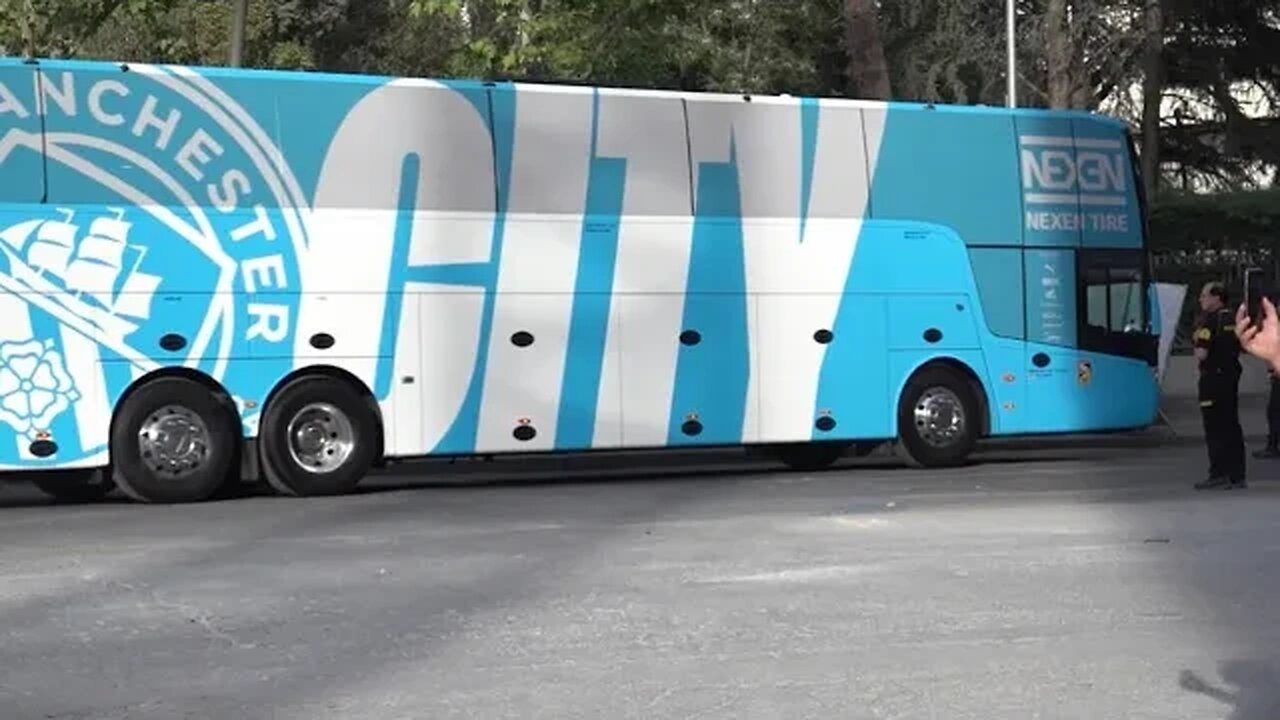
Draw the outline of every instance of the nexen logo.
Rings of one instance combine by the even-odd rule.
[[[1069,205],[1122,207],[1128,204],[1127,164],[1124,145],[1119,140],[1039,136],[1020,136],[1019,141],[1025,203],[1032,205]]]

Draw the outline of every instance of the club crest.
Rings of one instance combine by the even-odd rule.
[[[211,375],[238,396],[261,392],[291,367],[300,282],[300,258],[307,245],[307,204],[274,142],[245,109],[208,80],[188,70],[131,65],[128,72],[78,73],[43,70],[30,88],[9,87],[8,113],[0,116],[0,173],[25,171],[45,187],[44,203],[15,206],[0,217],[0,381],[0,466],[23,467],[52,462],[99,462],[105,453],[111,406],[137,377],[164,366],[189,366]],[[36,436],[53,436],[60,450],[54,458],[33,458],[26,449]]]

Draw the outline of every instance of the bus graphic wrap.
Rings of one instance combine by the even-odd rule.
[[[1123,125],[1091,116],[860,102],[421,80],[50,61],[0,64],[0,464],[10,469],[104,465],[113,410],[132,385],[163,368],[185,367],[217,382],[233,398],[246,436],[256,436],[263,409],[284,378],[312,366],[331,367],[377,400],[387,456],[884,439],[900,433],[900,399],[918,369],[939,361],[972,379],[990,435],[1142,427],[1156,414],[1150,365],[1136,353],[1108,351],[1119,300],[1103,302],[1099,345],[1079,313],[1092,310],[1088,249],[1119,252],[1142,273],[1142,219]],[[37,437],[56,440],[57,453],[37,458],[29,449]],[[1137,279],[1138,315],[1145,322],[1145,279]],[[1092,368],[1089,384],[1076,382],[1081,360]],[[1107,279],[1102,294],[1121,299],[1120,286]]]

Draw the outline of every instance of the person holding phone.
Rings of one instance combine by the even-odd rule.
[[[1199,365],[1198,393],[1209,458],[1209,478],[1195,485],[1196,489],[1243,488],[1247,486],[1245,475],[1246,468],[1244,439],[1238,412],[1238,388],[1242,368],[1239,361],[1242,339],[1228,309],[1228,296],[1224,285],[1218,281],[1204,284],[1198,298],[1203,315],[1194,335],[1194,353]],[[1280,346],[1276,355],[1280,360]]]
[[[1242,303],[1236,311],[1234,332],[1243,350],[1267,363],[1268,369],[1274,374],[1280,374],[1280,320],[1277,316],[1276,307],[1267,296],[1260,297],[1259,307],[1253,312],[1262,317],[1252,317],[1248,304]]]

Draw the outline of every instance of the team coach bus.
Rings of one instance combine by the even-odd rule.
[[[374,466],[399,458],[717,446],[758,447],[796,468],[815,469],[889,441],[917,466],[961,463],[981,437],[1116,430],[1146,426],[1156,417],[1156,329],[1147,269],[1144,201],[1125,124],[1083,113],[184,67],[0,59],[0,468],[59,497],[92,498],[116,487],[140,502],[193,502],[212,497],[225,483],[262,477],[281,493],[304,496],[347,492]]]

